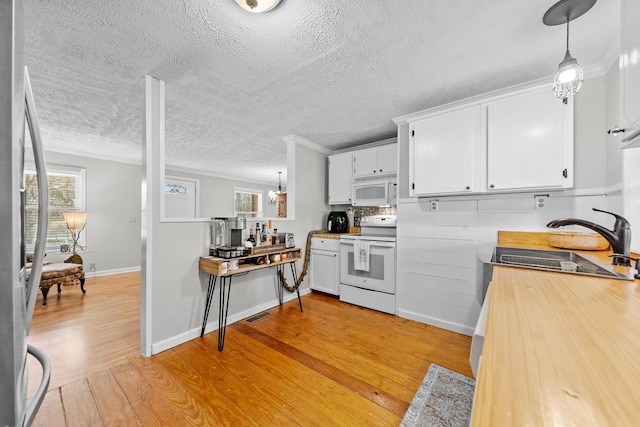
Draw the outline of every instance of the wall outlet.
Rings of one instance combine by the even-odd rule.
[[[96,271],[96,263],[90,263],[89,266],[89,270],[92,271]]]
[[[535,202],[535,209],[538,210],[546,210],[547,208],[549,196],[550,195],[547,194],[543,195],[536,195],[534,196]]]
[[[439,200],[435,199],[437,200],[430,200],[429,208],[430,212],[438,212],[439,206]]]

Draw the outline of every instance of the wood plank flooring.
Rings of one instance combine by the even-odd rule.
[[[398,425],[431,363],[435,363],[471,377],[468,360],[470,337],[340,302],[337,298],[318,293],[303,296],[303,314],[298,309],[297,300],[269,310],[267,315],[253,322],[246,320],[228,326],[224,351],[217,352],[217,335],[215,331],[149,358],[139,356],[139,273],[87,279],[85,295],[73,287],[63,287],[63,293],[50,295],[47,307],[37,306],[28,341],[47,353],[53,362],[52,380],[48,393],[33,426],[157,426],[226,425],[259,426]],[[40,375],[30,361],[30,390],[34,390]]]

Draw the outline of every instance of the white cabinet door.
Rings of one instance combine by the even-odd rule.
[[[311,289],[335,295],[339,295],[339,278],[338,255],[338,251],[329,251],[312,249],[310,253],[310,287]]]
[[[573,184],[573,105],[572,100],[566,105],[552,95],[551,91],[546,87],[528,91],[491,102],[483,105],[486,116],[487,162],[487,191],[493,191],[564,188],[571,188]]]
[[[397,172],[397,144],[390,144],[392,145],[381,146],[376,149],[376,154],[378,173],[390,173]]]
[[[352,153],[343,153],[329,156],[328,179],[328,201],[330,205],[339,204],[352,204],[352,190],[353,166]]]
[[[353,152],[354,177],[385,175],[397,172],[397,144],[390,144],[382,146],[361,150]]]
[[[366,149],[353,152],[353,168],[354,172],[352,176],[357,177],[377,174],[377,153],[375,148]]]
[[[409,192],[411,196],[469,193],[480,192],[482,188],[481,175],[481,145],[480,106],[474,105],[468,107],[440,114],[410,123],[410,175],[411,184]]]
[[[621,28],[620,81],[620,89],[622,122],[621,127],[626,128],[623,137],[623,146],[630,147],[640,146],[640,24],[640,0],[622,0],[621,9],[622,13]]]

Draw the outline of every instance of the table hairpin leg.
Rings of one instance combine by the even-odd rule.
[[[216,281],[218,277],[212,274],[209,277],[209,281],[206,299],[204,317],[201,332],[201,337],[205,336],[204,335],[210,309],[211,303],[215,289]]]
[[[232,276],[231,276],[221,278],[220,294],[218,335],[218,352],[223,350],[226,331],[227,320],[229,304],[229,299],[231,286],[231,282]],[[227,287],[226,297],[224,293],[225,287]]]
[[[289,263],[291,269],[294,282],[295,283],[299,282],[298,281],[297,272],[295,263]],[[299,302],[300,309],[301,313],[303,311],[300,294],[299,288],[300,287],[296,288],[297,297]]]
[[[285,264],[276,265],[276,274],[278,278],[278,296],[280,305],[284,304],[283,303],[283,296],[285,287],[284,282]],[[297,283],[297,271],[294,262],[290,263],[293,279],[294,283]],[[299,289],[299,287],[296,291],[298,299],[301,313],[303,311]]]
[[[283,279],[284,275],[284,271],[282,267],[282,264],[275,265],[276,269],[276,275],[278,283],[278,294],[279,304],[282,305],[283,303],[284,286]]]

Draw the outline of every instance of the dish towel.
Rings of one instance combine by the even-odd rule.
[[[354,259],[354,270],[364,271],[368,272],[370,269],[369,261],[370,257],[370,247],[369,242],[363,241],[354,241],[354,251],[353,255]]]

